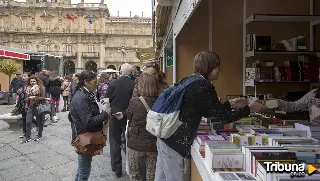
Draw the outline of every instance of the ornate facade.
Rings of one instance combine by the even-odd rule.
[[[63,56],[64,64],[64,73],[71,73],[80,71],[84,69],[104,69],[109,66],[119,68],[119,66],[125,62],[136,64],[140,64],[140,60],[136,56],[136,49],[152,47],[152,26],[151,18],[145,18],[136,16],[132,17],[110,17],[107,5],[96,3],[92,4],[82,3],[72,5],[69,0],[57,0],[50,2],[39,2],[39,0],[29,0],[23,3],[11,1],[0,0],[0,45],[11,47],[31,50],[59,56]],[[129,47],[129,51],[124,55],[119,53],[118,50],[121,46]]]

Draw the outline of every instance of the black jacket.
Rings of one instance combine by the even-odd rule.
[[[83,90],[77,90],[74,94],[70,107],[70,114],[72,118],[72,120],[75,125],[77,133],[77,135],[87,132],[94,132],[101,131],[103,128],[103,122],[108,119],[107,118],[107,113],[105,112],[100,113],[99,108],[96,102],[91,101],[90,96]]]
[[[49,78],[48,85],[49,93],[52,95],[57,96],[61,94],[61,90],[62,82],[60,79],[60,77],[56,77],[54,78]]]
[[[10,84],[10,88],[9,89],[11,92],[15,93],[19,90],[18,89],[24,86],[24,82],[23,82],[22,78],[15,78],[17,77],[13,78]]]
[[[198,80],[188,85],[185,89],[185,91],[180,108],[179,118],[183,123],[176,131],[172,136],[167,139],[162,139],[166,144],[177,152],[184,157],[190,157],[191,146],[195,137],[202,117],[214,117],[219,120],[224,124],[228,124],[237,121],[243,117],[248,116],[250,112],[250,108],[248,106],[238,109],[232,109],[230,103],[227,101],[222,103],[218,99],[217,94],[213,85],[207,80]],[[186,81],[188,79],[183,79],[182,82]]]
[[[135,85],[134,81],[128,76],[123,76],[115,80],[110,83],[107,89],[106,96],[106,98],[109,98],[110,105],[112,114],[118,112],[123,112],[125,115],[129,104],[129,102],[132,96],[134,87]]]

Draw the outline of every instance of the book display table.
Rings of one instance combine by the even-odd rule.
[[[207,164],[205,164],[204,160],[199,151],[194,148],[194,146],[192,146],[191,149],[191,158],[192,156],[191,165],[191,181],[214,181],[215,179],[213,170],[208,167]]]

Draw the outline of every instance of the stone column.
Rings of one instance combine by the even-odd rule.
[[[101,41],[100,39],[100,54],[99,67],[100,69],[104,69],[106,68],[105,65],[105,61],[104,63],[106,54],[105,49],[105,44],[102,39]]]
[[[77,45],[77,58],[76,69],[79,70],[83,70],[84,67],[82,66],[84,66],[82,60],[82,51],[81,49],[82,45],[81,40],[81,36],[78,36]]]

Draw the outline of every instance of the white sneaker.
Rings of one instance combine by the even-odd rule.
[[[52,122],[56,122],[60,119],[56,116],[55,116],[52,118]]]

